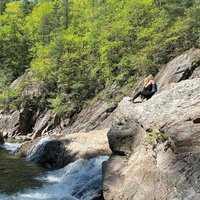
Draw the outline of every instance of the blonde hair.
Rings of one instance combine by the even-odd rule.
[[[144,81],[146,84],[149,80],[147,76],[144,80]]]
[[[152,74],[149,74],[147,78],[149,79],[147,80],[153,80],[154,78]]]

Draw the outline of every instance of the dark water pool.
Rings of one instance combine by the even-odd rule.
[[[84,160],[80,159],[60,169],[52,171],[47,171],[35,165],[34,164],[18,158],[10,153],[7,149],[15,149],[15,144],[6,144],[3,149],[0,146],[0,200],[91,200],[95,197],[99,196],[101,188],[102,170],[102,162],[106,161],[109,158],[105,156],[101,156],[88,160]]]
[[[10,153],[12,152],[8,150],[0,147],[0,193],[6,194],[10,195],[15,193],[24,191],[24,189],[30,188],[41,187],[42,183],[41,181],[34,179],[37,176],[41,173],[45,171],[32,163],[26,161],[16,157],[16,156]]]

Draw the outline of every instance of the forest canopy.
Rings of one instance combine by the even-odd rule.
[[[24,93],[24,89],[29,85],[37,83],[41,84],[43,89],[42,98],[51,109],[56,113],[61,115],[69,113],[76,108],[80,109],[96,98],[104,98],[107,100],[119,97],[118,91],[128,92],[130,89],[139,78],[144,76],[149,73],[156,74],[161,66],[184,51],[192,47],[199,47],[200,41],[200,3],[196,0],[103,0],[36,0],[29,1],[1,0],[0,5],[0,98],[0,107],[4,112],[17,107],[28,98]],[[17,79],[25,74],[29,74],[17,87],[11,88],[10,84]],[[112,90],[113,85],[120,90]]]

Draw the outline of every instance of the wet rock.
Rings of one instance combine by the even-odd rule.
[[[107,133],[109,129],[103,129],[105,130],[93,131],[86,133],[77,133],[71,134],[64,136],[56,135],[58,136],[53,136],[41,137],[36,139],[32,141],[27,142],[21,146],[21,147],[16,153],[16,154],[40,165],[43,167],[52,169],[64,167],[66,165],[78,159],[88,159],[93,158],[100,155],[110,155],[111,151],[108,144]]]
[[[4,143],[3,133],[1,131],[0,134],[0,145]]]

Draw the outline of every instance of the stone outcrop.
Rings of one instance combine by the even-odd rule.
[[[98,130],[108,128],[111,126],[112,122],[112,118],[110,115],[115,109],[118,106],[115,104],[109,104],[105,102],[99,102],[97,103],[92,105],[88,108],[82,110],[81,112],[74,116],[70,119],[68,118],[62,121],[61,124],[62,134],[72,133],[79,132],[86,132],[97,129]]]
[[[0,115],[0,129],[3,133],[4,137],[14,137],[20,134],[21,135],[25,135],[30,132],[32,131],[32,124],[34,123],[31,113],[25,107],[23,108],[15,111],[10,115]]]
[[[3,132],[4,137],[6,137],[9,135],[7,134],[12,135],[14,135],[17,131],[18,133],[19,126],[20,112],[18,111],[13,112],[11,115],[0,115],[0,128],[1,132]]]
[[[9,115],[5,115],[1,114],[0,117],[0,131],[3,132],[4,137],[10,137],[15,138],[16,136],[23,135],[27,135],[27,134],[32,132],[37,118],[38,118],[40,112],[36,108],[30,109],[29,105],[26,105],[30,103],[26,102],[25,102],[23,106],[18,110],[14,111],[13,113]]]
[[[32,138],[34,139],[41,136],[50,135],[54,133],[58,133],[62,135],[70,134],[71,133],[84,132],[88,132],[94,130],[100,130],[108,128],[110,128],[112,123],[112,117],[111,115],[117,106],[113,104],[109,104],[105,102],[99,102],[97,103],[92,105],[88,108],[84,109],[81,111],[76,111],[73,115],[68,117],[61,120],[56,116],[54,115],[49,111],[48,110],[40,115],[37,119],[33,128],[32,134]]]
[[[179,82],[183,80],[196,78],[200,78],[200,49],[191,48],[191,49],[185,52],[179,56],[170,61],[169,63],[162,67],[158,74],[157,74],[155,78],[158,86],[159,91],[160,91],[165,87],[167,87],[169,83],[175,83]],[[134,96],[135,93],[143,89],[143,87],[144,83],[143,80],[139,81],[137,86],[134,89],[131,96]]]
[[[33,129],[36,123],[38,118],[45,112],[45,106],[41,96],[43,89],[43,85],[45,84],[40,81],[34,81],[34,79],[33,74],[27,73],[26,73],[14,81],[13,82],[10,86],[11,89],[17,88],[22,82],[26,82],[27,81],[31,83],[26,86],[23,91],[22,95],[25,100],[23,102],[18,110],[12,110],[11,109],[10,114],[1,114],[0,117],[0,129],[3,133],[4,137],[9,137],[16,138],[19,136],[23,136],[23,138],[26,138],[26,135],[33,132]],[[34,83],[34,85],[31,84]]]
[[[53,129],[59,124],[59,120],[57,120],[56,116],[52,114],[50,110],[47,110],[38,117],[34,125],[32,133],[32,139],[34,139],[46,134],[47,133],[51,131],[51,133]]]
[[[168,85],[170,83],[175,82],[173,83],[179,82],[182,80],[197,78],[200,78],[200,49],[198,49],[192,48],[181,55],[177,57],[171,61],[165,66],[163,67],[157,76],[156,79],[158,86],[159,90],[160,89],[164,86]]]
[[[77,133],[71,134],[64,136],[54,136],[44,137],[38,138],[32,141],[29,141],[23,144],[19,150],[17,150],[16,154],[40,165],[43,167],[52,169],[64,167],[66,165],[78,159],[86,159],[93,158],[100,155],[110,155],[111,151],[108,144],[107,133],[109,129],[103,129],[105,130],[93,131],[85,133]]]
[[[46,135],[50,135],[55,132],[62,134],[66,134],[80,132],[87,132],[93,130],[99,130],[111,127],[112,119],[110,115],[117,106],[113,104],[109,104],[105,102],[99,102],[93,105],[88,108],[84,109],[80,112],[80,111],[73,114],[73,116],[70,116],[62,120],[60,120],[57,116],[52,114],[50,110],[45,110],[44,106],[40,106],[40,105],[36,108],[29,109],[29,105],[28,107],[25,102],[25,104],[21,106],[21,109],[14,111],[11,115],[6,115],[0,114],[0,129],[3,133],[4,137],[10,137],[20,139],[34,139],[38,137]]]
[[[134,104],[129,102],[127,97],[121,101],[116,111],[112,128],[108,133],[109,144],[113,154],[103,166],[103,193],[106,200],[116,199],[120,200],[145,200],[192,199],[200,199],[199,179],[200,171],[199,163],[200,157],[200,88],[200,78],[189,80],[185,80],[178,83],[171,83],[159,93],[154,95],[151,99],[141,104]]]

